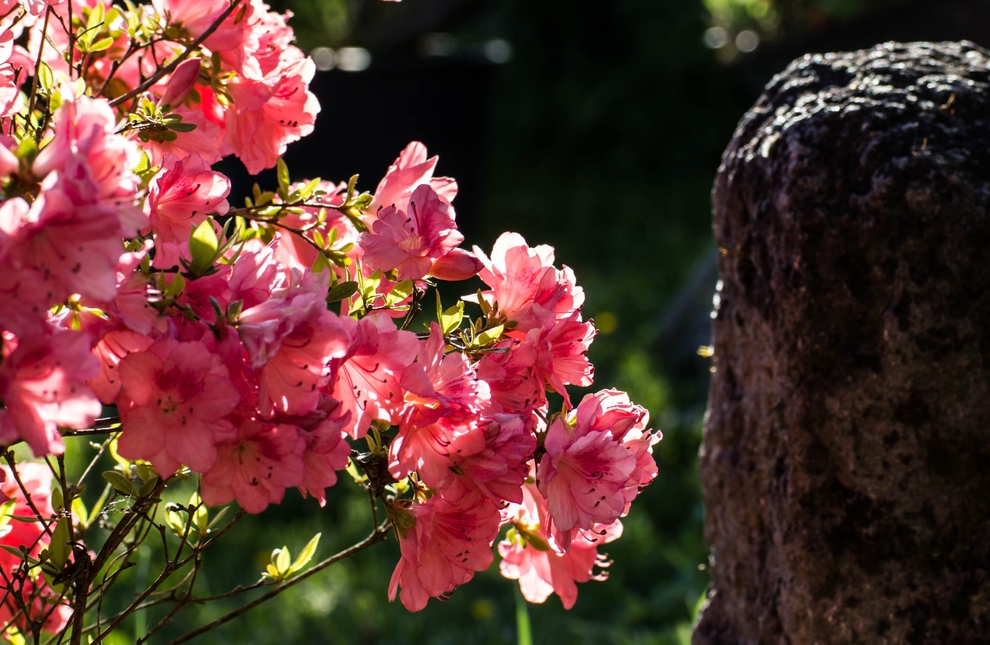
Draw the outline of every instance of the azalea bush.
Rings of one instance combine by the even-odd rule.
[[[590,387],[594,370],[586,355],[596,328],[582,317],[584,294],[570,268],[555,266],[553,249],[505,232],[490,251],[465,249],[455,220],[456,181],[434,175],[438,160],[416,141],[405,148],[372,193],[359,190],[357,181],[294,180],[281,158],[288,144],[310,133],[320,106],[308,88],[315,65],[294,46],[286,18],[258,0],[168,0],[116,6],[102,0],[0,2],[0,174],[4,182],[0,212],[0,437],[3,447],[0,573],[3,638],[15,642],[100,643],[133,615],[154,606],[162,610],[140,643],[180,616],[184,607],[244,595],[244,605],[169,642],[183,643],[248,611],[329,565],[385,539],[397,539],[401,552],[386,593],[414,612],[434,598],[443,600],[500,556],[500,569],[532,603],[556,593],[568,609],[577,599],[577,583],[604,579],[608,560],[601,547],[619,537],[633,498],[657,475],[647,411],[614,389],[573,397],[567,386]],[[364,490],[375,528],[364,540],[320,560],[318,535],[302,548],[277,547],[256,583],[209,595],[196,584],[206,554],[248,513],[260,514],[294,488],[317,509],[340,477]],[[230,181],[210,165],[232,154],[252,173],[277,167],[277,186],[255,189],[242,207],[229,204]],[[128,577],[141,549],[154,549],[156,575],[126,604],[114,603],[110,590]],[[474,289],[463,286],[445,304],[436,287],[476,278]]]

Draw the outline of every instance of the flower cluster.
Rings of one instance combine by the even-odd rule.
[[[164,483],[178,473],[198,473],[201,499],[209,506],[235,502],[257,514],[293,488],[322,502],[344,468],[385,505],[402,549],[388,592],[412,611],[448,594],[491,564],[500,530],[509,531],[498,547],[505,576],[519,580],[526,598],[539,603],[556,591],[568,608],[576,601],[576,583],[601,578],[598,545],[618,537],[631,501],[657,475],[646,411],[615,390],[588,394],[574,407],[567,386],[590,386],[594,370],[586,355],[596,329],[582,314],[584,294],[570,268],[556,268],[551,246],[529,246],[520,234],[504,233],[489,252],[466,250],[456,224],[454,180],[434,176],[437,162],[419,142],[405,148],[372,194],[318,179],[293,183],[280,157],[287,144],[311,132],[319,106],[308,87],[315,67],[294,45],[285,19],[258,0],[154,0],[151,5],[117,7],[103,0],[76,3],[28,0],[9,6],[0,26],[0,160],[3,200],[0,205],[0,441],[4,447],[23,440],[37,456],[64,452],[63,433],[91,428],[100,414],[115,417],[119,458],[150,465]],[[256,190],[243,209],[229,204],[230,181],[210,165],[232,153],[252,172],[278,166],[278,190]],[[445,308],[423,325],[422,306],[431,287],[476,276],[487,286]],[[31,552],[47,542],[31,523],[6,534]],[[30,469],[41,507],[51,479]],[[44,580],[24,592],[45,602]],[[563,399],[563,410],[552,413],[549,396]],[[61,605],[45,621],[65,620]]]

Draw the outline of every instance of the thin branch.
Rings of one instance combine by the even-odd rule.
[[[80,477],[76,480],[79,482],[84,482],[92,469],[93,469],[109,445],[110,439],[107,439],[100,447],[96,454],[87,466]]]
[[[198,554],[210,546],[232,528],[247,512],[242,509],[238,509],[233,518],[220,530],[208,540],[196,546],[194,553],[188,556],[181,561],[176,566],[180,568],[186,564]]]
[[[197,576],[201,566],[201,558],[197,556],[193,567],[191,571],[191,579],[185,593],[183,598],[179,599],[173,607],[143,636],[136,641],[135,645],[141,645],[165,625],[190,601]]]
[[[232,0],[230,5],[202,34],[186,47],[184,51],[168,65],[160,69],[148,79],[135,88],[109,102],[110,106],[114,107],[139,95],[151,87],[163,77],[176,69],[182,62],[188,58],[193,51],[203,43],[238,6],[242,0]]]
[[[164,645],[179,645],[195,638],[249,611],[276,596],[286,589],[296,584],[327,567],[360,551],[378,542],[382,541],[388,536],[391,524],[387,520],[373,530],[368,537],[352,546],[326,559],[297,576],[277,586],[269,592],[250,602],[201,627],[168,642]]]
[[[35,73],[31,89],[28,110],[29,115],[33,112],[35,103],[40,74],[39,73],[49,22],[49,17],[53,10],[51,6],[47,6],[46,10],[42,33],[38,49],[38,53],[35,68]]]
[[[67,430],[62,432],[62,437],[78,437],[82,436],[105,435],[113,433],[118,431],[118,429],[109,427],[103,428],[95,427],[93,428],[78,430]]]

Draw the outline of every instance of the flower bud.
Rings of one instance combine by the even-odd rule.
[[[429,274],[440,280],[453,281],[465,280],[474,276],[485,266],[474,254],[459,248],[454,248],[445,255],[435,260],[430,269]]]
[[[165,90],[159,102],[161,109],[167,111],[182,104],[186,97],[192,89],[199,76],[202,61],[198,58],[190,58],[178,65],[167,82]]]

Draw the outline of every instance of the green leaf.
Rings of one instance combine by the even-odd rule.
[[[414,283],[409,279],[396,283],[392,289],[386,297],[385,301],[385,305],[389,307],[393,306],[409,297],[412,293],[414,288]]]
[[[496,341],[501,337],[504,330],[504,325],[498,325],[479,334],[475,340],[476,344],[479,346],[484,346]]]
[[[181,537],[185,530],[185,524],[180,514],[175,510],[175,506],[171,504],[166,506],[165,515],[165,521],[168,526],[176,535]]]
[[[197,492],[193,492],[188,505],[196,508],[193,514],[193,523],[201,537],[207,533],[209,523],[208,510]]]
[[[138,463],[134,465],[138,475],[144,483],[145,482],[158,477],[158,476],[151,465],[146,463]]]
[[[382,274],[381,270],[376,270],[371,276],[363,279],[361,283],[361,292],[364,300],[370,300],[376,293],[382,279]]]
[[[440,314],[438,322],[440,323],[441,329],[445,335],[450,334],[460,326],[464,316],[464,302],[459,300],[456,305],[449,308]]]
[[[119,472],[114,470],[102,472],[102,475],[113,487],[120,494],[133,497],[135,493],[133,486],[129,479]]]
[[[178,132],[190,132],[195,130],[197,126],[193,123],[181,122],[173,122],[166,124],[166,127],[171,130]]]
[[[297,189],[296,193],[301,200],[305,200],[309,198],[319,185],[321,181],[320,177],[311,180],[301,188]]]
[[[165,297],[174,298],[180,295],[184,291],[186,284],[185,278],[180,274],[176,273],[167,287],[163,290],[163,294]]]
[[[27,642],[24,636],[13,626],[9,626],[3,633],[3,638],[8,641],[9,641],[10,645],[26,645]]]
[[[103,24],[105,17],[105,8],[103,3],[96,3],[96,6],[91,9],[89,15],[86,26],[87,30],[92,30]]]
[[[210,218],[207,218],[191,232],[189,245],[192,262],[191,267],[194,273],[200,274],[213,264],[219,245],[217,237]]]
[[[279,189],[278,194],[284,201],[288,201],[290,178],[288,168],[282,158],[277,158],[277,177]]]
[[[405,536],[405,532],[409,529],[414,527],[416,523],[415,517],[406,509],[396,506],[390,506],[386,505],[386,513],[394,526],[401,536]]]
[[[41,61],[38,70],[38,80],[41,87],[50,93],[54,86],[54,78],[52,70],[47,63]]]
[[[338,302],[347,299],[359,291],[359,284],[355,281],[345,281],[338,284],[329,291],[327,298],[327,302],[330,303]]]
[[[291,575],[300,571],[309,563],[315,554],[318,545],[321,537],[321,533],[317,533],[307,544],[299,555],[288,569],[288,574]]]
[[[149,497],[159,482],[159,477],[154,477],[144,482],[139,491],[138,494],[139,497]]]
[[[146,152],[142,150],[137,166],[134,168],[134,172],[139,175],[142,175],[148,172],[151,168],[150,158]]]
[[[288,571],[291,564],[291,557],[287,547],[283,546],[282,548],[274,550],[271,557],[272,564],[276,569],[280,576],[284,576]]]
[[[15,154],[18,158],[26,160],[32,164],[38,152],[38,144],[33,137],[25,137],[18,145]]]
[[[213,519],[209,521],[207,529],[211,528],[219,523],[222,518],[226,515],[230,508],[229,506],[224,506],[226,507],[222,507]]]
[[[88,511],[83,500],[79,497],[74,497],[71,504],[71,509],[73,514],[77,519],[80,526],[85,529],[89,526],[87,522],[89,516]]]
[[[322,233],[318,230],[312,230],[312,239],[315,244],[322,249],[326,249],[326,241]]]
[[[26,554],[17,548],[9,545],[0,545],[0,549],[1,548],[6,551],[19,558],[24,559]]]
[[[53,510],[57,512],[62,510],[64,507],[64,499],[63,494],[60,488],[56,487],[52,490],[51,497],[51,501]]]
[[[538,551],[545,552],[550,551],[550,546],[543,538],[536,534],[527,532],[525,536],[526,543]]]
[[[69,541],[69,524],[68,518],[63,517],[58,520],[56,527],[52,533],[51,542],[49,546],[49,552],[50,560],[59,570],[65,565],[71,552],[71,548],[68,543]]]
[[[103,51],[109,49],[113,44],[115,40],[111,37],[105,37],[93,43],[92,44],[89,49],[90,52],[96,52]]]
[[[321,252],[317,254],[316,258],[310,270],[315,274],[321,273],[322,271],[331,269],[330,263],[327,259],[325,254]],[[328,296],[328,303],[329,299],[329,293]]]

